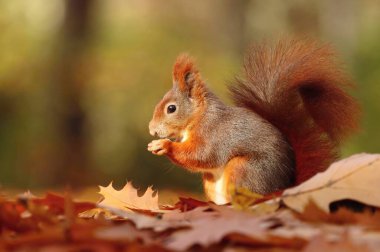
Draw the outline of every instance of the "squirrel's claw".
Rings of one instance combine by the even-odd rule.
[[[170,140],[168,139],[160,139],[158,140],[154,140],[150,143],[148,145],[148,151],[149,151],[156,155],[163,155],[167,153],[168,151],[167,145]]]

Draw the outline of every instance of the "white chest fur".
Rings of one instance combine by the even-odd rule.
[[[206,180],[204,181],[204,185],[206,193],[210,200],[219,205],[225,204],[228,203],[227,196],[226,181],[227,183],[225,176],[223,176],[223,173],[224,169],[222,168],[217,168],[212,170],[214,170],[214,172],[212,172],[213,178],[212,180]]]
[[[189,134],[188,130],[186,130],[182,133],[182,137],[180,142],[184,142],[188,140],[189,136]]]
[[[205,191],[209,199],[213,201],[215,203],[219,205],[225,204],[228,203],[227,196],[226,182],[227,182],[223,172],[224,171],[224,167],[219,167],[221,168],[216,168],[204,170],[203,172],[207,172],[212,174],[213,178],[212,180],[205,180],[204,183]],[[182,134],[181,141],[179,141],[183,143],[189,139],[189,132],[188,130],[184,130]]]

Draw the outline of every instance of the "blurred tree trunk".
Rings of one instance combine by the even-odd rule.
[[[52,115],[51,114],[54,138],[54,157],[50,169],[53,174],[50,174],[48,184],[53,183],[53,185],[65,185],[69,184],[73,186],[84,184],[88,181],[89,172],[88,133],[85,129],[86,127],[86,114],[83,105],[83,98],[87,77],[85,55],[89,40],[90,24],[90,11],[94,3],[94,0],[65,0],[65,16],[56,45],[56,53],[53,57],[52,72],[53,73],[50,94],[50,99]]]
[[[360,10],[360,1],[350,0],[325,0],[320,2],[321,29],[322,35],[326,37],[331,41],[335,43],[339,47],[339,51],[344,53],[346,57],[344,62],[352,61],[354,58],[354,54],[357,44],[359,36],[358,25],[359,23],[358,10]],[[351,64],[354,62],[350,62]]]
[[[298,35],[304,36],[305,35],[314,36],[318,36],[320,33],[320,21],[319,17],[318,8],[319,2],[299,1],[301,2],[293,2],[293,4],[290,4],[287,15],[289,24],[292,32]]]
[[[239,54],[240,56],[243,55],[249,42],[247,39],[247,23],[246,17],[250,2],[249,0],[242,0],[238,1],[232,0],[224,0],[224,14],[221,18],[223,25],[225,28],[225,33],[228,37],[228,41],[233,50]]]

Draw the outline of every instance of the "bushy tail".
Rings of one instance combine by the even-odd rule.
[[[333,50],[328,45],[321,45],[315,42],[307,40],[288,40],[280,42],[274,47],[263,45],[254,46],[247,56],[245,63],[245,79],[238,79],[235,85],[229,87],[236,105],[246,107],[254,111],[275,125],[287,138],[294,150],[295,154],[297,178],[296,183],[301,183],[317,173],[326,169],[330,163],[338,157],[338,147],[341,141],[357,128],[359,110],[358,103],[344,90],[353,86],[351,82],[338,66]]]

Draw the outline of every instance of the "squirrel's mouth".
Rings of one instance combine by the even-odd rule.
[[[188,131],[184,130],[186,131],[181,132],[179,136],[178,135],[174,135],[174,134],[169,135],[168,139],[169,139],[174,142],[183,142],[187,140],[189,136]]]
[[[160,139],[168,139],[172,141],[173,142],[180,142],[182,139],[182,137],[179,137],[174,134],[168,134],[170,135],[163,136],[159,136]]]
[[[182,142],[186,141],[189,137],[189,134],[188,130],[183,130],[183,131],[175,133],[175,132],[165,134],[161,134],[163,133],[161,132],[156,135],[161,139],[168,139],[172,141],[173,142]]]
[[[169,136],[168,139],[172,141],[173,142],[181,142],[182,138],[182,137]]]

